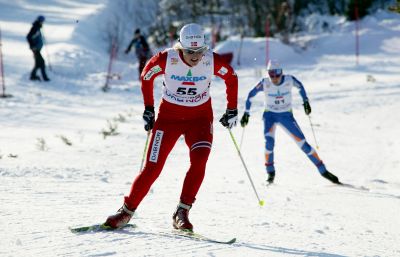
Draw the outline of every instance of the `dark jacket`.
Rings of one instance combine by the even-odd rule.
[[[41,31],[42,24],[38,21],[35,21],[32,25],[32,27],[29,32],[27,36],[27,40],[31,49],[34,51],[40,51],[43,46],[44,42],[43,37]]]
[[[134,38],[133,38],[125,52],[128,53],[131,49],[134,44],[135,47],[135,52],[138,58],[147,58],[151,55],[149,46],[144,36],[142,35],[138,36],[140,37]]]

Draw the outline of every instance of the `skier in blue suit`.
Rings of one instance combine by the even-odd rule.
[[[306,140],[292,113],[292,88],[295,87],[298,89],[303,101],[303,104],[306,115],[311,114],[311,107],[308,100],[306,92],[301,82],[291,75],[284,75],[279,62],[275,60],[270,60],[267,68],[269,77],[262,78],[249,93],[246,102],[246,108],[240,122],[243,128],[248,124],[250,115],[251,101],[256,94],[263,91],[265,95],[265,110],[263,115],[264,125],[266,169],[268,183],[273,183],[275,177],[274,156],[275,132],[277,124],[280,124],[293,138],[301,149],[318,169],[319,172],[323,177],[336,184],[341,184],[336,176],[329,172],[315,150]]]

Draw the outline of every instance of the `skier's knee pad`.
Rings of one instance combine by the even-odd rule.
[[[275,171],[274,164],[273,163],[271,164],[265,164],[267,173],[274,173]]]
[[[207,147],[200,147],[190,151],[190,159],[191,163],[204,164],[207,162],[211,149]]]
[[[304,143],[301,147],[302,151],[306,153],[307,154],[312,153],[310,152],[314,149],[306,142],[304,142]]]
[[[275,142],[274,138],[267,136],[266,139],[265,147],[267,151],[271,152],[273,151]]]

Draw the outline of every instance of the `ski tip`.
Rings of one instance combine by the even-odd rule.
[[[227,241],[227,244],[232,244],[236,242],[236,238],[234,238],[229,241]]]
[[[264,206],[265,203],[264,200],[260,200],[259,203],[260,206]]]
[[[74,227],[76,228],[69,227],[69,230],[73,233],[77,233],[86,232],[91,229],[91,226],[87,226],[83,227]]]

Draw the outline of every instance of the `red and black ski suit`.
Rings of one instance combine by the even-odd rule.
[[[205,53],[202,59],[196,66],[192,67],[185,62],[181,51],[170,48],[152,57],[146,65],[141,75],[143,97],[145,106],[154,106],[153,92],[154,88],[154,79],[160,75],[164,75],[163,88],[163,94],[158,113],[152,132],[144,168],[133,182],[129,195],[125,197],[125,204],[130,210],[135,210],[148,192],[151,186],[161,172],[167,157],[180,136],[184,135],[186,143],[190,151],[190,167],[186,174],[180,198],[180,202],[191,206],[202,183],[205,173],[206,164],[210,153],[213,137],[213,114],[209,90],[212,76],[216,75],[224,80],[226,85],[227,109],[237,109],[238,81],[237,76],[231,66],[223,61],[221,56],[209,50]]]

